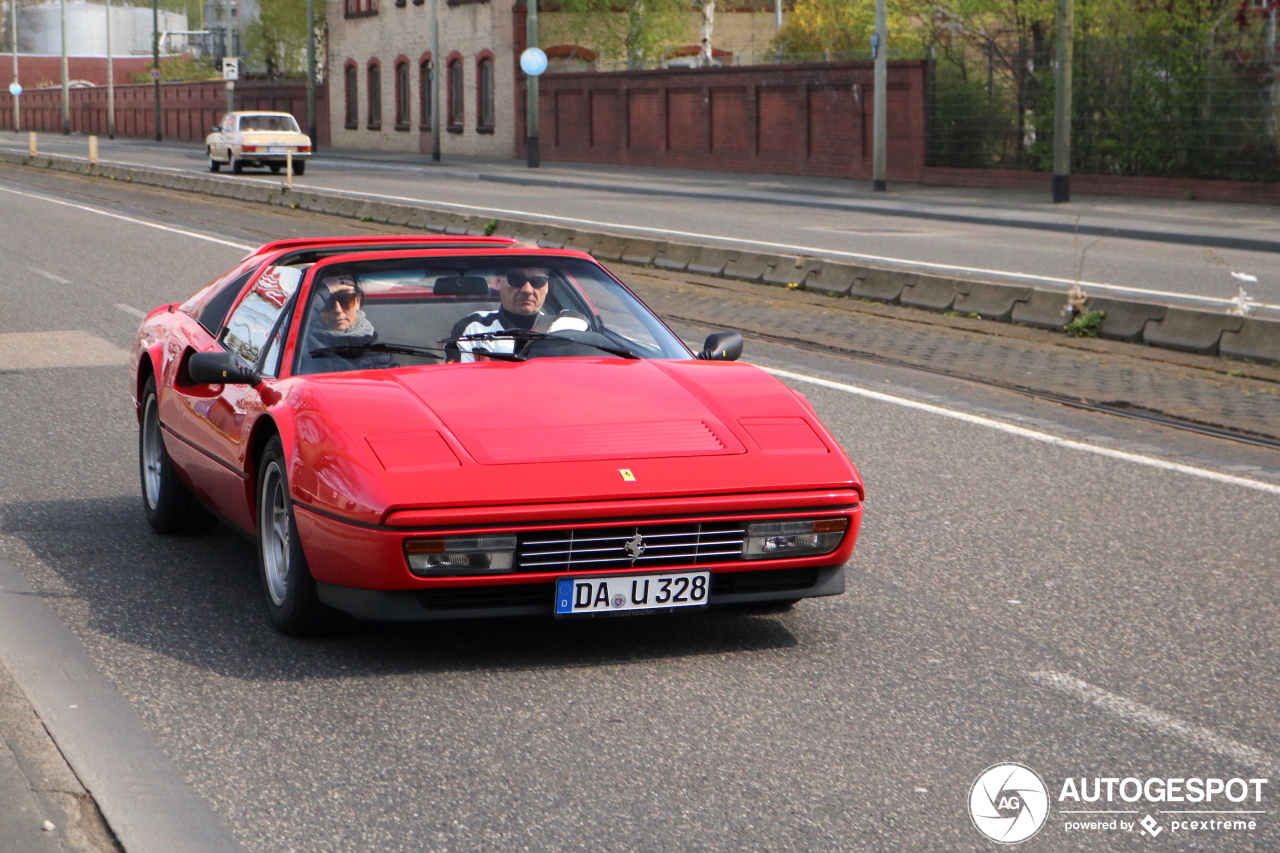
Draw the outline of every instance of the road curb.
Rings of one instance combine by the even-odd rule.
[[[0,558],[0,658],[95,803],[126,853],[246,853],[229,833],[146,732],[131,705],[95,666],[80,642],[32,588],[19,568]]]
[[[602,261],[619,262],[816,291],[927,310],[974,313],[985,319],[1060,330],[1073,316],[1065,293],[1008,283],[963,279],[817,258],[768,254],[562,227],[518,219],[494,219],[418,204],[377,201],[313,189],[295,191],[225,177],[200,176],[114,164],[92,165],[79,158],[0,151],[0,162],[109,178],[140,184],[279,206],[444,234],[493,234],[531,240],[548,247],[565,247],[586,251]],[[1104,337],[1176,350],[1267,362],[1280,361],[1280,321],[1236,316],[1137,300],[1089,297],[1084,308],[1108,313],[1097,332]]]

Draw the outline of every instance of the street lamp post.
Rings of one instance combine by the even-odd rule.
[[[307,71],[307,100],[308,134],[310,138],[313,155],[318,147],[318,142],[316,108],[316,70],[315,17],[315,0],[307,0],[307,49],[306,53]]]
[[[428,0],[431,4],[431,17],[432,51],[430,63],[431,75],[430,83],[431,87],[431,113],[430,118],[432,142],[432,162],[439,162],[441,158],[440,115],[440,50],[438,4],[440,0]]]
[[[1055,82],[1054,153],[1054,171],[1052,181],[1052,199],[1054,203],[1065,203],[1070,201],[1072,90],[1074,0],[1058,0],[1056,20],[1056,43],[1057,64]]]
[[[153,68],[151,72],[153,83],[154,137],[157,142],[162,140],[161,127],[160,49],[160,32],[158,24],[158,0],[152,0],[153,22]]]
[[[111,26],[111,19],[112,13],[111,0],[106,0],[107,86],[108,139],[114,139],[115,133],[115,114],[114,91],[113,56],[111,40],[112,33]]]
[[[66,0],[60,0],[61,67],[61,117],[62,133],[67,136],[70,132],[69,77],[66,16]]]
[[[14,112],[14,129],[16,133],[21,131],[21,116],[20,103],[21,89],[19,81],[17,24],[17,0],[12,0],[11,7],[11,27],[13,80],[10,88]]]
[[[875,0],[875,29],[872,46],[874,65],[873,140],[873,191],[884,192],[887,188],[887,45],[886,0]]]
[[[539,75],[526,72],[527,90],[527,167],[535,168],[540,166],[539,139],[540,135],[539,96]],[[538,0],[527,0],[528,6],[526,33],[527,49],[538,48]]]

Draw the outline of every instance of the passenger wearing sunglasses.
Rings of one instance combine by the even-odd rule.
[[[375,342],[378,334],[362,309],[364,295],[357,278],[352,275],[343,273],[322,278],[316,288],[315,304],[317,313],[311,325],[307,351],[331,347],[357,347]],[[385,368],[400,366],[393,354],[382,352],[357,352],[353,351],[350,358],[334,353],[317,362],[316,367],[325,371]]]
[[[587,321],[580,316],[563,314],[557,315],[547,314],[542,310],[550,288],[551,272],[548,268],[513,268],[494,277],[501,304],[497,311],[472,313],[455,324],[451,334],[453,338],[521,329],[550,333],[569,330],[584,331],[589,328]],[[460,340],[448,345],[448,360],[467,362],[482,360],[484,351],[495,353],[514,353],[516,344],[515,340],[498,338],[491,340]]]

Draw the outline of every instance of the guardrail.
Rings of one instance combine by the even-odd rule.
[[[823,259],[672,242],[509,219],[497,220],[419,205],[371,200],[332,191],[302,189],[183,172],[106,163],[94,164],[85,159],[0,151],[0,162],[99,176],[106,178],[448,234],[496,234],[534,241],[544,246],[578,249],[603,260],[816,291],[935,311],[977,315],[985,319],[1047,329],[1060,329],[1078,313],[1106,312],[1096,330],[1099,337],[1200,354],[1223,356],[1272,364],[1280,363],[1280,321],[1140,301],[1040,289],[1021,285],[954,278]]]

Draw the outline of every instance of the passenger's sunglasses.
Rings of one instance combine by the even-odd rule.
[[[333,308],[336,304],[340,304],[344,310],[348,310],[355,306],[359,302],[360,296],[357,291],[344,291],[340,292],[327,294],[323,302],[323,308],[327,310]]]
[[[507,279],[508,285],[513,288],[520,289],[527,283],[535,289],[541,289],[545,287],[549,284],[549,276],[528,276],[516,274],[508,274]]]

